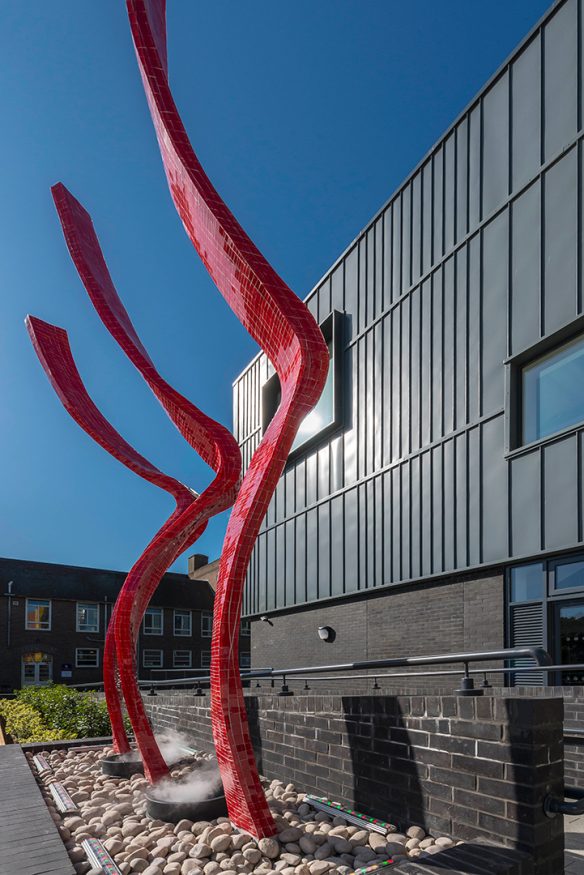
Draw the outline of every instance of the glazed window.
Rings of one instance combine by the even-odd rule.
[[[245,619],[241,621],[241,637],[251,637],[251,624],[250,620],[245,620]]]
[[[99,605],[96,603],[77,603],[76,622],[76,628],[77,632],[95,633],[99,631]]]
[[[41,631],[51,631],[51,600],[26,599],[26,612],[25,627],[28,630]]]
[[[343,314],[338,311],[334,311],[319,325],[328,347],[330,363],[326,382],[321,396],[316,406],[307,415],[301,423],[290,451],[290,457],[307,449],[314,443],[335,431],[342,424],[341,385],[341,361],[342,355],[341,342]],[[278,375],[274,374],[262,387],[262,430],[264,434],[279,407],[281,397],[281,390]]]
[[[173,668],[191,668],[192,664],[192,654],[190,650],[173,650]]]
[[[212,635],[213,616],[212,612],[204,611],[201,616],[201,637],[211,637]]]
[[[95,648],[77,648],[75,652],[76,656],[75,661],[76,668],[95,668],[99,667],[99,649]]]
[[[526,444],[563,430],[584,421],[584,394],[582,390],[584,383],[584,336],[581,336],[522,366],[521,374],[521,443]]]
[[[143,649],[143,668],[159,668],[163,666],[163,651],[158,649]]]
[[[249,669],[251,666],[251,655],[242,653],[239,658],[240,669]]]
[[[162,608],[148,608],[144,616],[143,623],[143,631],[144,635],[163,635],[163,612]]]
[[[201,651],[201,668],[211,668],[211,651]]]
[[[192,633],[192,616],[190,610],[174,610],[174,636],[181,637],[190,637]]]

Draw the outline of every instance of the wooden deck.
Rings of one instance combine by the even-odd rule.
[[[75,871],[23,752],[18,745],[0,746],[0,875],[75,875]]]

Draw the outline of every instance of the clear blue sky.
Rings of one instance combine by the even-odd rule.
[[[200,491],[211,474],[179,436],[147,388],[99,322],[70,261],[49,192],[50,184],[62,180],[91,212],[118,291],[162,375],[210,415],[231,427],[231,383],[257,350],[210,281],[182,229],[169,196],[132,49],[124,1],[2,0],[0,7],[0,115],[2,119],[0,229],[0,556],[127,570],[171,510],[171,498],[123,468],[85,435],[62,409],[34,355],[22,322],[27,311],[67,329],[79,368],[93,399],[126,439],[160,467]],[[303,298],[549,5],[541,0],[409,0],[245,0],[169,0],[168,19],[170,72],[174,93],[193,143],[212,180],[248,232],[292,288]],[[214,557],[220,553],[226,515],[211,524],[195,549]],[[186,555],[174,568],[186,570]]]

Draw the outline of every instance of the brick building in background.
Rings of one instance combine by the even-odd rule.
[[[7,692],[25,685],[41,685],[51,682],[77,684],[99,682],[102,678],[102,665],[105,636],[113,605],[126,576],[124,572],[21,560],[0,558],[0,692]],[[153,597],[141,627],[137,650],[138,677],[160,679],[205,674],[210,665],[212,619],[213,613],[215,563],[208,564],[206,556],[191,557],[190,565],[196,565],[196,580],[184,574],[167,572]],[[240,663],[243,669],[249,665],[249,624],[244,622],[240,639]]]

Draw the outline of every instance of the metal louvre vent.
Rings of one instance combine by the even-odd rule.
[[[510,647],[531,646],[544,646],[544,606],[542,602],[533,604],[518,604],[510,607]],[[517,672],[512,676],[510,682],[512,686],[542,686],[545,682],[543,672],[530,671],[525,673]],[[519,659],[510,661],[510,666],[515,667],[533,665],[533,661],[529,659]]]

